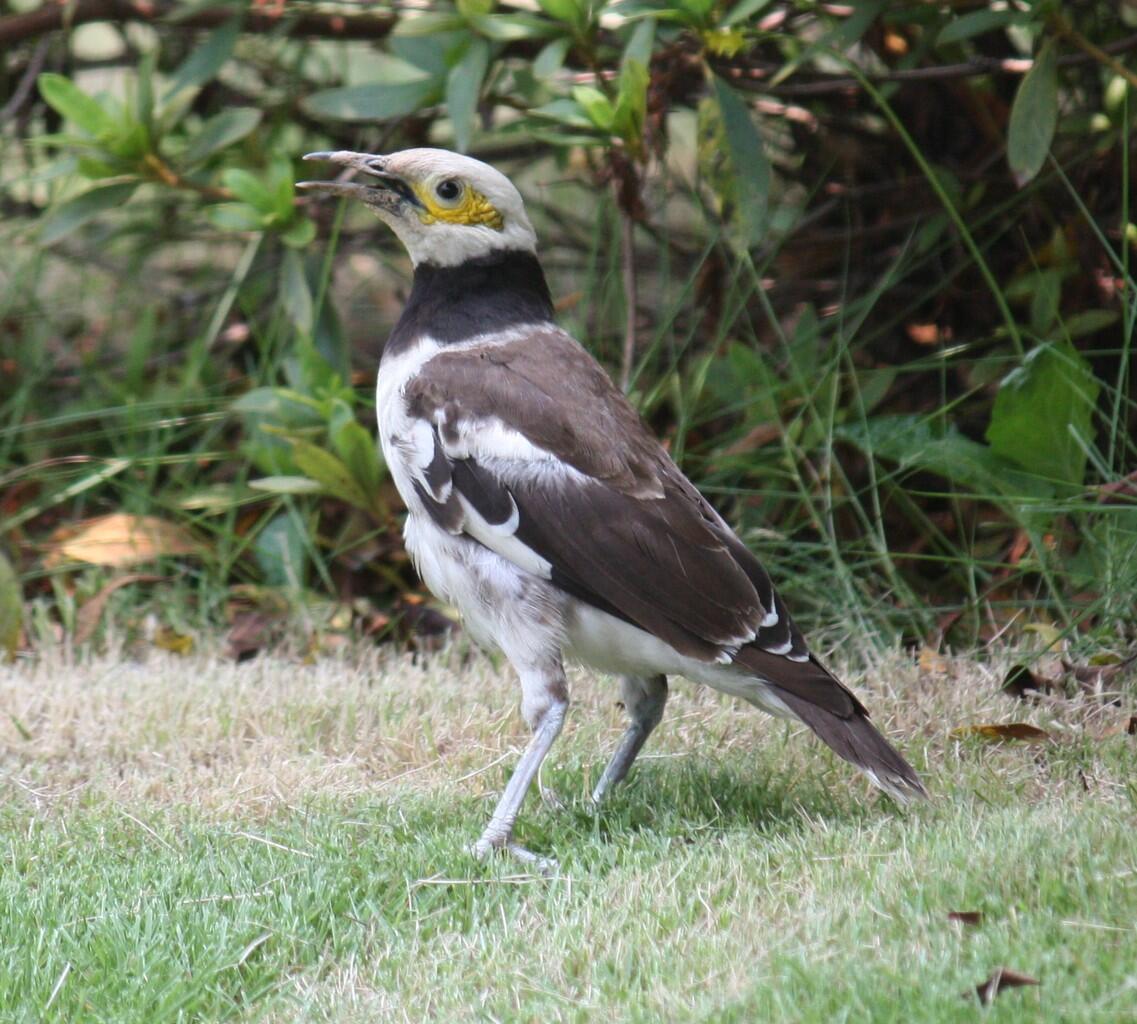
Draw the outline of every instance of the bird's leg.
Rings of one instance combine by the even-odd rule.
[[[561,731],[568,705],[567,686],[562,667],[558,663],[553,670],[520,673],[523,693],[522,713],[533,730],[533,734],[514,771],[482,835],[473,848],[475,855],[482,859],[496,849],[504,849],[519,859],[545,872],[555,867],[555,861],[538,856],[513,841],[512,834],[522,803],[546,755]]]
[[[599,804],[612,786],[623,780],[647,739],[661,720],[668,695],[667,676],[659,675],[650,677],[626,675],[621,678],[622,699],[630,721],[617,747],[592,793],[592,802]]]

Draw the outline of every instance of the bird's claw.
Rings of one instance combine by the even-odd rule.
[[[507,837],[500,840],[483,836],[471,846],[471,852],[477,860],[485,861],[496,852],[505,852],[530,867],[535,872],[548,878],[558,871],[558,862],[554,859],[536,854]]]

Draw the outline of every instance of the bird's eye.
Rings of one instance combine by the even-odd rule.
[[[453,202],[458,199],[461,194],[462,190],[460,183],[453,179],[444,179],[435,186],[435,193],[438,198],[443,201],[449,203]]]

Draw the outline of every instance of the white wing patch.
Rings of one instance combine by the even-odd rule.
[[[457,497],[465,513],[464,532],[523,570],[544,579],[551,579],[552,567],[550,563],[520,540],[515,534],[521,520],[519,511],[511,496],[512,513],[508,520],[499,524],[490,524],[460,492]]]

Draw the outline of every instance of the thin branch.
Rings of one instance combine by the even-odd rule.
[[[713,69],[739,86],[782,96],[821,96],[861,89],[861,83],[855,76],[839,75],[819,76],[810,80],[767,86],[762,83],[781,70],[780,66],[750,66],[724,61],[712,61]],[[864,76],[874,85],[892,82],[942,81],[990,74],[1025,75],[1034,64],[1030,58],[977,58],[966,62],[898,70]],[[1079,54],[1068,54],[1058,58],[1059,66],[1072,66],[1098,62],[1105,63],[1113,69],[1124,67],[1111,56],[1137,49],[1137,33],[1101,47],[1089,44],[1092,49]],[[1073,41],[1086,50],[1082,42],[1071,37]]]
[[[44,65],[50,44],[50,40],[42,39],[38,43],[32,56],[24,70],[16,87],[11,97],[0,110],[0,125],[4,124],[7,120],[17,114],[31,94],[38,76]]]
[[[1137,88],[1137,74],[1120,62],[1108,49],[1100,47],[1088,39],[1071,24],[1057,9],[1050,20],[1057,32],[1079,48],[1091,59],[1103,64],[1127,82],[1132,87]]]
[[[267,9],[237,12],[233,8],[222,6],[188,10],[170,0],[74,0],[70,3],[47,3],[33,10],[0,18],[0,49],[51,32],[95,21],[137,21],[154,24],[164,22],[172,27],[199,29],[214,29],[238,15],[246,32],[280,32],[284,35],[341,39],[370,40],[385,38],[395,26],[398,18],[388,13],[338,13],[310,9],[300,13],[273,13]]]

